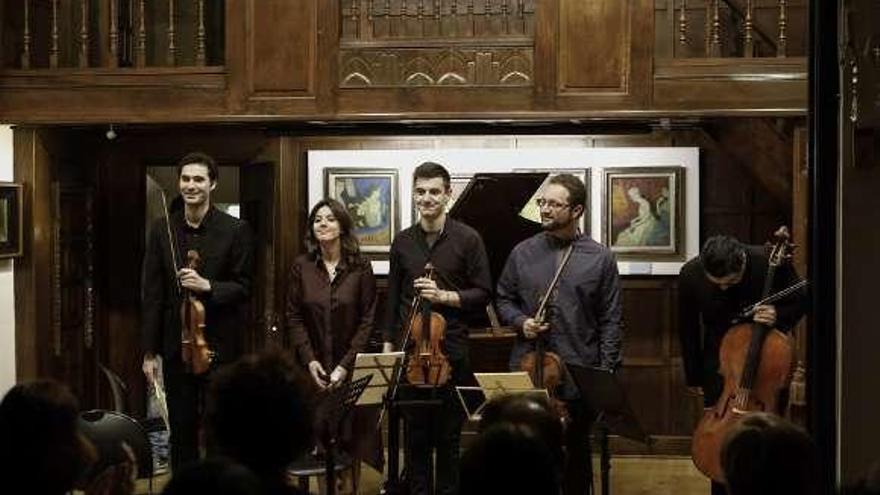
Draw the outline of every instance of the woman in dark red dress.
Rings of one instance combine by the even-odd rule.
[[[353,220],[343,205],[334,199],[324,199],[313,207],[309,216],[307,238],[309,252],[296,258],[291,271],[287,303],[286,319],[293,347],[300,361],[307,369],[316,387],[322,391],[338,385],[350,378],[356,354],[365,351],[373,325],[376,303],[376,285],[370,262],[360,252],[358,243],[353,233]],[[343,427],[340,440],[342,449],[354,458],[356,466],[361,459],[381,470],[382,458],[375,426],[375,411],[358,407]]]

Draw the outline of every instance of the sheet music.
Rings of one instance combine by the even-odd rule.
[[[396,363],[402,363],[404,352],[392,352],[390,353],[360,353],[356,355],[352,377],[353,381],[367,375],[373,376],[357,403],[359,405],[382,404],[385,392],[388,388],[392,380]]]

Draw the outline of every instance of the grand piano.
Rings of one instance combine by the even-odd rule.
[[[465,223],[480,232],[488,254],[493,289],[495,287],[510,252],[519,242],[541,231],[540,223],[525,218],[519,214],[532,198],[549,175],[545,172],[523,173],[477,173],[459,196],[448,215]],[[511,329],[501,326],[495,316],[494,308],[491,304],[486,310],[469,315],[471,360],[474,371],[489,372],[508,372],[508,359],[515,335]]]

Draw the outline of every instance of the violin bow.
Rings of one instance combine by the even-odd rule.
[[[160,186],[159,190],[162,203],[162,210],[165,220],[167,235],[169,240],[168,245],[170,251],[172,263],[174,268],[174,274],[175,284],[179,292],[182,290],[179,279],[177,276],[180,266],[178,265],[176,251],[175,247],[177,243],[170,225],[170,217],[167,205],[166,196],[164,191]]]

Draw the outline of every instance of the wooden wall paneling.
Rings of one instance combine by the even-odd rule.
[[[805,115],[807,108],[807,66],[805,57],[794,57],[781,59],[775,58],[729,58],[654,59],[652,109],[672,112],[699,109],[734,113],[743,110],[762,110],[766,113],[778,115]]]
[[[672,405],[670,400],[671,362],[671,337],[674,329],[673,314],[673,293],[674,279],[666,277],[643,278],[626,277],[622,280],[624,317],[623,372],[623,381],[635,412],[647,431],[653,433],[664,433],[668,431],[670,409]]]
[[[248,72],[249,51],[251,35],[248,30],[251,25],[251,21],[248,15],[250,10],[251,0],[226,0],[224,13],[225,17],[225,42],[226,64],[228,72],[226,99],[226,111],[235,114],[244,114],[249,93],[250,81],[251,76]]]
[[[25,225],[23,240],[23,256],[15,259],[14,268],[16,367],[17,380],[27,380],[50,375],[50,361],[44,352],[46,343],[51,341],[51,322],[52,238],[51,150],[47,148],[44,133],[34,128],[16,128],[13,133],[14,161],[14,180],[25,185],[23,221]]]
[[[272,113],[314,113],[317,85],[327,83],[316,79],[318,30],[318,12],[328,5],[337,2],[318,2],[314,0],[303,0],[296,2],[284,0],[247,0],[246,47],[249,107],[251,111],[266,112],[268,107],[273,109]],[[283,26],[283,29],[267,29],[266,26]]]
[[[653,0],[599,0],[588,2],[577,0],[559,0],[559,43],[555,54],[558,65],[557,96],[557,108],[564,109],[591,107],[596,108],[644,108],[648,105],[651,89],[651,74],[654,39],[653,32]]]

